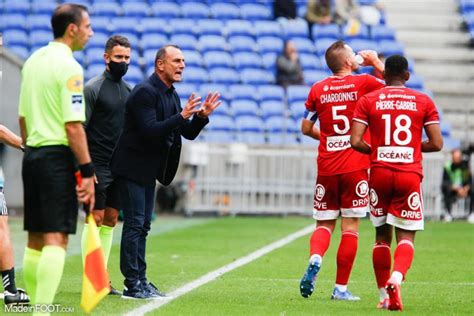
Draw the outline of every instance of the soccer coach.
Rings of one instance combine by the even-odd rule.
[[[118,182],[124,219],[121,243],[120,265],[121,271],[125,278],[123,298],[140,299],[148,299],[163,296],[154,285],[147,280],[145,255],[146,249],[146,239],[150,226],[154,203],[156,179],[166,186],[172,181],[177,171],[181,148],[181,136],[191,140],[195,139],[203,128],[209,121],[208,117],[220,103],[218,92],[210,93],[200,108],[201,98],[191,95],[186,105],[182,109],[179,97],[172,84],[181,80],[185,66],[184,57],[178,46],[166,45],[158,50],[155,60],[155,72],[132,90],[126,104],[123,130],[111,161],[111,169]]]

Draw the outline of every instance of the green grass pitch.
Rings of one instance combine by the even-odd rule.
[[[358,302],[337,302],[329,300],[335,278],[335,256],[340,236],[339,230],[333,236],[331,245],[325,257],[318,279],[315,292],[308,300],[299,295],[299,281],[306,268],[308,256],[308,236],[303,237],[215,280],[189,293],[150,313],[154,315],[222,315],[378,315],[385,312],[375,309],[378,299],[371,261],[374,231],[369,221],[364,220],[361,226],[358,253],[349,285],[351,291],[363,299]],[[311,218],[294,217],[276,218],[239,217],[235,218],[199,219],[160,218],[152,224],[153,229],[148,241],[147,257],[149,278],[163,290],[169,292],[201,276],[274,241],[313,223]],[[427,222],[425,231],[418,233],[415,243],[415,257],[412,267],[402,288],[405,312],[414,315],[474,315],[474,227],[464,222],[455,222],[450,224]],[[78,252],[78,238],[73,238],[71,244],[61,285],[56,297],[56,303],[74,308],[76,314],[82,314],[79,305],[82,275],[80,256]],[[141,306],[145,302],[124,300],[117,297],[106,297],[92,313],[98,315],[112,315],[120,314]],[[119,269],[119,245],[115,243],[109,263],[110,276],[114,285],[121,290],[122,279]],[[16,247],[23,247],[25,235],[17,230],[22,226],[12,220],[12,228]],[[17,283],[23,285],[20,267]],[[5,310],[0,302],[0,315]],[[118,243],[120,228],[115,235]],[[17,262],[21,262],[17,255]]]

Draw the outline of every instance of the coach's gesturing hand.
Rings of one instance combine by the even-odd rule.
[[[200,110],[195,108],[201,104],[201,98],[200,96],[196,97],[194,93],[192,93],[189,98],[187,103],[181,112],[181,115],[186,119],[190,118],[191,116],[199,111]]]
[[[202,105],[197,114],[199,117],[203,118],[207,118],[221,103],[222,102],[218,99],[220,98],[220,93],[216,91],[216,92],[208,94],[203,105]]]

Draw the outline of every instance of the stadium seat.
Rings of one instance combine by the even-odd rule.
[[[288,22],[283,25],[284,33],[287,39],[295,38],[297,37],[308,38],[309,36],[308,26],[306,21],[304,20],[289,20]]]
[[[86,61],[89,66],[97,64],[101,65],[105,64],[103,58],[105,42],[104,42],[102,46],[103,47],[88,47],[86,51],[85,50],[85,55]]]
[[[206,128],[207,130],[212,131],[235,131],[235,125],[233,117],[228,115],[222,114],[213,113],[213,118],[212,123],[207,125]]]
[[[228,37],[233,36],[240,35],[249,36],[253,36],[254,34],[254,27],[251,22],[244,20],[228,20],[226,24],[226,34]]]
[[[245,69],[241,71],[241,79],[243,83],[250,84],[267,84],[274,83],[275,81],[275,76],[271,72],[267,70],[257,69]]]
[[[74,58],[82,65],[86,64],[85,63],[85,56],[84,51],[77,51],[73,53]]]
[[[92,65],[88,66],[85,72],[85,80],[86,82],[92,78],[104,72],[105,68],[104,65],[96,64],[94,65]]]
[[[340,38],[341,38],[341,31],[339,25],[335,24],[329,24],[325,25],[319,24],[313,24],[312,29],[312,34],[313,38],[316,42],[321,38],[329,38],[333,40],[334,41]]]
[[[185,60],[185,65],[188,66],[195,66],[202,67],[203,65],[203,58],[200,53],[194,50],[182,50]]]
[[[240,77],[238,72],[233,69],[229,68],[215,68],[210,70],[209,75],[211,82],[215,83],[230,84],[235,84],[240,82]]]
[[[259,108],[257,102],[250,100],[233,100],[231,103],[231,108],[234,115],[236,117],[244,115],[258,115],[259,111]]]
[[[252,85],[244,84],[234,84],[229,87],[229,95],[232,100],[243,100],[258,101],[259,99],[258,93],[256,87]]]
[[[297,119],[303,118],[305,110],[305,101],[301,100],[297,100],[299,101],[294,101],[288,104],[290,114],[293,118],[299,120]]]
[[[271,101],[284,102],[285,98],[285,93],[284,89],[280,86],[272,85],[262,85],[258,86],[258,94],[262,102],[265,101]]]
[[[141,47],[143,51],[150,50],[154,50],[155,54],[158,49],[165,45],[169,43],[168,37],[166,35],[158,33],[144,33],[140,41],[140,47]]]
[[[313,54],[307,54],[301,53],[303,54],[299,54],[299,57],[300,63],[304,71],[308,70],[321,69],[320,59]]]
[[[20,45],[8,45],[8,49],[11,50],[14,54],[23,59],[27,59],[29,57],[30,53],[30,52],[26,46]]]
[[[306,53],[310,54],[314,53],[315,49],[313,42],[310,39],[306,38],[295,38],[290,40],[295,44],[298,53]]]
[[[19,47],[17,46],[23,47],[28,50],[29,44],[29,39],[27,31],[15,29],[10,29],[3,32],[3,45],[8,46],[6,47],[15,46]]]
[[[51,19],[50,15],[45,15],[33,14],[29,16],[28,17],[28,26],[30,30],[46,30],[48,31],[52,29],[51,24]],[[94,31],[95,33],[95,29],[94,27]]]
[[[282,37],[282,31],[281,26],[278,22],[274,21],[255,21],[254,24],[255,35],[258,37],[267,36],[271,36]]]
[[[198,42],[195,36],[190,34],[175,34],[177,35],[172,35],[169,42],[177,45],[182,49],[188,50],[192,50],[196,48]]]
[[[107,41],[109,37],[108,34],[103,33],[99,32],[95,32],[93,36],[90,38],[88,43],[87,44],[87,49],[95,48],[99,48],[102,49],[102,53],[104,50],[104,48]]]
[[[181,14],[181,10],[179,5],[175,3],[169,2],[154,2],[151,7],[151,11],[153,16],[166,19],[174,18],[178,18]]]
[[[312,86],[315,82],[325,79],[328,75],[329,74],[325,71],[319,70],[308,70],[304,72],[304,80],[305,84]]]
[[[3,30],[14,30],[12,29],[28,31],[27,30],[27,24],[26,17],[25,15],[17,14],[4,14],[1,19],[0,22],[3,28]]]
[[[92,5],[91,10],[92,15],[97,16],[115,17],[119,16],[122,12],[121,7],[115,3],[105,2],[97,2]]]
[[[376,42],[372,40],[362,39],[354,38],[356,39],[351,39],[347,40],[347,43],[356,53],[363,50],[372,50],[377,52],[379,51],[379,47],[377,43]]]
[[[273,52],[268,52],[270,53],[266,53],[262,54],[262,59],[264,68],[270,71],[275,74],[276,72],[276,61],[278,54]]]
[[[394,41],[395,39],[395,31],[391,28],[387,26],[383,25],[373,25],[375,26],[371,26],[371,38],[376,41],[386,40],[390,40]]]
[[[246,115],[244,116],[240,116],[235,118],[235,124],[239,132],[238,132],[237,136],[237,140],[241,142],[253,144],[265,144],[265,139],[263,127],[264,125],[263,121],[258,117],[254,115]]]
[[[242,18],[248,20],[268,20],[272,18],[272,11],[264,5],[256,3],[250,3],[248,4],[243,4],[240,6],[240,10]]]
[[[417,90],[423,90],[424,88],[423,80],[419,75],[412,73],[410,74],[410,78],[406,83],[406,87]]]
[[[215,115],[230,115],[231,112],[229,104],[225,100],[221,100],[220,99],[221,103],[213,112],[213,123]],[[203,100],[206,98],[208,93],[207,92],[204,94],[200,94]]]
[[[383,53],[386,57],[388,57],[395,54],[403,55],[404,53],[404,48],[402,44],[396,41],[384,40],[379,42],[379,51]]]
[[[196,24],[194,20],[187,18],[185,19],[173,19],[169,20],[168,25],[169,23],[169,30],[170,34],[176,35],[179,34],[185,34],[194,35],[197,33],[196,30]]]
[[[225,38],[221,36],[215,35],[204,35],[199,37],[199,48],[201,52],[212,51],[226,51],[227,49],[227,44]]]
[[[348,25],[343,25],[342,27],[342,31],[344,39],[347,40],[351,38],[365,39],[369,39],[369,30],[367,26],[361,24],[358,32],[354,34],[348,34]]]
[[[186,67],[183,73],[183,78],[185,83],[193,83],[200,84],[208,82],[209,78],[208,72],[203,68],[199,67]]]
[[[129,68],[125,76],[124,75],[124,80],[133,86],[143,81],[144,79],[145,78],[143,73],[140,68],[134,65],[129,65]]]
[[[315,51],[317,55],[323,56],[325,53],[328,47],[333,44],[336,40],[331,38],[319,38],[315,40]]]
[[[238,6],[234,4],[230,3],[220,2],[219,3],[215,3],[211,4],[211,13],[214,18],[217,19],[227,20],[228,19],[239,19],[240,17],[240,11]]]
[[[232,57],[228,52],[218,51],[209,51],[204,54],[204,61],[208,69],[219,67],[231,68],[234,67],[234,61]]]
[[[279,117],[285,115],[286,108],[285,107],[284,103],[281,101],[268,100],[270,101],[264,101],[260,103],[260,107],[262,116],[265,119],[269,118],[273,116],[277,116]]]
[[[205,4],[201,2],[186,2],[181,5],[181,11],[183,16],[187,18],[198,19],[204,19],[209,17],[210,15],[210,8]]]
[[[232,131],[228,131],[222,130],[224,131],[218,130],[208,130],[210,131],[204,133],[204,138],[206,142],[211,143],[216,143],[225,144],[234,143],[235,141],[235,136],[233,132]],[[213,119],[213,123],[215,122]]]
[[[198,91],[198,89],[196,84],[188,83],[175,83],[174,86],[179,96],[184,99],[188,99],[191,94],[194,93],[197,97]]]
[[[57,3],[56,2],[52,2],[44,1],[46,2],[40,1],[42,2],[32,2],[31,7],[32,13],[42,15],[46,15],[51,16],[51,15],[56,7],[57,7]]]
[[[94,33],[95,32],[110,33],[110,32],[112,28],[112,24],[109,18],[110,17],[100,16],[91,16],[91,22]]]
[[[122,4],[123,12],[127,15],[125,16],[134,17],[146,17],[148,16],[150,12],[150,8],[148,4],[144,2],[126,2]]]
[[[6,0],[4,3],[4,11],[2,11],[6,14],[11,14],[28,15],[30,11],[30,3],[26,1],[25,1]]]
[[[257,46],[256,42],[255,41],[252,37],[248,36],[232,36],[228,38],[228,42],[230,47],[230,50],[235,53],[240,52],[252,52],[256,50]]]
[[[143,35],[144,35],[148,33],[158,33],[167,34],[169,31],[168,27],[168,23],[166,19],[151,17],[153,18],[144,18],[140,19],[140,25],[137,27],[142,31]]]
[[[37,31],[31,31],[29,35],[30,40],[30,44],[32,47],[35,46],[44,46],[48,44],[49,42],[53,40],[53,35],[51,31],[39,30]]]
[[[199,33],[202,35],[222,35],[222,32],[224,28],[224,24],[221,20],[209,19],[201,19],[197,21],[198,29]]]
[[[247,68],[261,68],[263,67],[263,63],[262,58],[259,54],[252,52],[238,52],[233,54],[236,69],[241,70]]]
[[[214,92],[217,91],[221,94],[221,99],[226,100],[230,100],[231,98],[227,89],[227,85],[223,84],[216,84],[211,83],[207,84],[202,84],[200,87],[200,94],[202,97],[206,97],[210,92]]]
[[[139,24],[139,18],[127,16],[125,17],[118,17],[111,19],[113,32],[116,34],[120,34],[124,32],[130,33],[134,33],[135,35],[139,35],[139,33],[137,29]]]
[[[296,144],[297,142],[296,134],[298,131],[295,123],[292,118],[288,118],[281,116],[270,116],[265,122],[265,127],[267,131],[268,143],[277,145],[290,144]]]
[[[283,41],[281,38],[273,36],[265,36],[257,38],[257,43],[259,51],[263,54],[270,52],[279,54],[282,52],[283,48]]]
[[[296,101],[300,101],[305,102],[308,96],[311,87],[299,85],[291,85],[287,87],[287,92],[288,102],[291,103]]]

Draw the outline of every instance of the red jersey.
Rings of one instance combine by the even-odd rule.
[[[438,112],[432,100],[427,95],[405,87],[386,87],[362,97],[359,101],[353,120],[368,125],[371,135],[371,166],[388,168],[397,171],[414,172],[423,176],[421,147],[422,133],[424,126],[431,124],[439,124],[439,117]]]
[[[385,85],[382,81],[364,73],[363,75],[349,75],[342,77],[331,76],[321,81],[315,83],[312,87],[305,105],[308,113],[306,119],[311,119],[315,122],[316,116],[320,121],[320,137],[319,152],[317,160],[318,168],[318,174],[325,176],[347,173],[359,170],[368,169],[370,164],[368,157],[352,149],[350,143],[350,125],[357,101],[364,95],[375,90],[379,89]],[[367,132],[366,137],[369,137]]]

